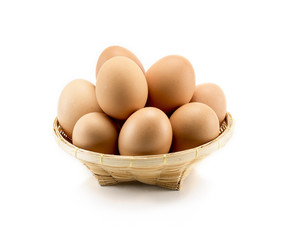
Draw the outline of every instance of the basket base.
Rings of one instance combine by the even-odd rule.
[[[107,186],[116,185],[121,183],[136,182],[140,182],[149,185],[153,185],[172,190],[180,190],[183,182],[185,179],[190,173],[192,169],[192,163],[190,166],[186,168],[186,169],[179,178],[178,178],[176,182],[174,178],[173,180],[175,181],[168,182],[167,179],[160,178],[154,181],[149,181],[151,182],[146,181],[136,180],[130,180],[124,181],[126,180],[120,180],[122,181],[117,180],[110,175],[101,175],[93,173],[95,177],[98,181],[101,186]]]
[[[123,183],[128,183],[139,182],[144,184],[157,186],[172,190],[180,190],[181,183],[180,182],[176,183],[172,183],[162,182],[164,183],[159,182],[155,184],[144,183],[140,181],[124,181],[120,182],[114,181],[116,180],[109,176],[98,176],[94,174],[94,175],[97,179],[101,187],[102,186],[111,186]]]

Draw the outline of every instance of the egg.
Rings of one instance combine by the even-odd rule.
[[[126,119],[135,111],[139,109],[144,107],[146,103],[148,94],[148,88],[145,76],[139,66],[135,62],[130,59],[126,57],[120,56],[119,56],[108,59],[102,66],[98,74],[96,84],[96,96],[99,104],[101,108],[105,113],[114,118],[122,120]]]
[[[147,107],[139,110],[132,114],[126,121],[120,131],[118,143],[119,151],[121,155],[144,155],[163,154],[168,153],[171,145],[172,139],[172,130],[170,122],[168,118],[165,113],[158,109],[153,107]]]
[[[225,95],[222,89],[217,85],[213,83],[203,83],[205,84],[200,84],[196,86],[195,91],[191,100],[191,102],[200,102],[205,104],[212,108],[216,113],[220,123],[225,119],[226,113],[226,100]]]
[[[74,145],[80,148],[101,153],[106,154],[117,154],[117,149],[118,133],[117,128],[115,124],[106,114],[97,112],[93,112],[85,115],[80,118],[75,125],[72,136],[72,141]]]
[[[60,124],[62,128],[68,137],[72,138],[72,133],[74,126],[79,119],[81,117],[86,114],[90,112],[102,112],[102,111],[97,101],[95,94],[95,86],[87,80],[81,79],[76,79],[67,84],[62,91],[59,98],[58,103],[57,117]]]
[[[145,72],[144,68],[143,66],[138,58],[131,52],[125,48],[118,46],[111,46],[107,48],[100,54],[100,55],[97,62],[96,69],[96,76],[97,76],[100,69],[104,62],[105,62],[111,58],[117,56],[122,56],[127,57],[134,61],[140,68],[143,72],[144,74]]]
[[[208,106],[202,103],[194,102],[196,103],[189,103],[184,105],[179,108],[171,115],[170,120],[172,126],[173,132],[173,141],[171,149],[172,153],[173,152],[184,150],[196,147],[208,142],[216,138],[219,134],[219,122],[216,113]]]
[[[152,65],[148,70],[145,75],[147,80],[149,92],[148,101],[147,105],[149,106],[156,107],[168,114],[178,107],[189,102],[191,99],[194,91],[195,85],[195,75],[193,67],[189,61],[185,58],[181,56],[175,55],[172,55],[164,57],[157,62]]]

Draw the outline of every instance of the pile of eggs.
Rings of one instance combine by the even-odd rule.
[[[133,53],[126,49],[118,46],[113,46],[105,49],[99,57],[96,68],[96,86],[87,80],[79,79],[73,80],[63,89],[58,102],[58,120],[60,125],[75,146],[80,148],[105,154],[136,155],[146,155],[163,154],[197,147],[214,139],[219,135],[219,128],[226,115],[226,103],[225,96],[220,87],[215,84],[210,83],[195,85],[195,74],[192,65],[186,58],[176,55],[167,56],[154,63],[146,72],[138,58]]]

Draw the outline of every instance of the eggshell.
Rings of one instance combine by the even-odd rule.
[[[195,85],[195,75],[194,70],[190,62],[185,58],[181,56],[173,55],[164,57],[150,67],[146,73],[146,77],[148,85],[149,93],[147,106],[151,106],[156,107],[168,114],[178,107],[189,102],[191,99],[194,91]]]
[[[86,114],[90,112],[103,112],[100,107],[97,101],[95,94],[95,86],[87,80],[80,79],[76,79],[67,84],[62,91],[59,98],[58,102],[58,106],[57,117],[60,124],[66,134],[71,138],[74,125],[75,125],[79,118]]]
[[[196,86],[195,91],[191,100],[191,102],[200,102],[205,104],[212,108],[216,113],[220,123],[225,119],[226,113],[226,100],[225,95],[221,88],[217,85],[212,83],[207,83],[203,84],[200,84]]]
[[[147,83],[144,74],[136,63],[130,59],[126,57],[118,56],[110,59],[103,64],[98,74],[96,85],[96,96],[99,104],[101,108],[105,113],[114,118],[123,120],[128,118],[133,112],[145,106],[146,100],[147,102],[148,90]]]
[[[108,154],[117,154],[117,149],[118,133],[117,128],[115,124],[106,114],[97,112],[92,112],[94,113],[89,113],[81,117],[77,122],[73,130],[72,140],[74,145],[80,148],[101,153]]]
[[[165,113],[160,110],[156,108],[151,107],[147,107],[139,110],[134,113],[127,119],[122,128],[119,135],[118,145],[120,154],[123,155],[144,155],[163,154],[168,153],[171,145],[172,139],[172,130],[170,122],[168,118]]]
[[[173,132],[173,141],[171,151],[174,152],[188,149],[193,148],[208,142],[216,138],[219,134],[219,122],[216,113],[208,106],[202,103],[194,102],[196,103],[189,103],[184,105],[179,108],[171,115],[170,120],[172,126]]]
[[[105,62],[111,58],[117,56],[122,56],[127,57],[134,61],[140,68],[143,72],[144,74],[145,72],[144,68],[143,66],[138,58],[131,52],[125,48],[118,46],[111,46],[107,48],[101,53],[101,54],[98,59],[96,67],[96,76],[97,76],[100,69],[104,62]]]

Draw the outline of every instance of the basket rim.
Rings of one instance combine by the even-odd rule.
[[[169,158],[172,157],[181,157],[182,155],[186,155],[192,153],[195,155],[196,152],[196,158],[199,151],[208,147],[216,142],[220,143],[219,142],[219,140],[225,136],[230,130],[232,134],[232,130],[234,127],[234,120],[229,112],[227,112],[225,117],[226,125],[227,125],[225,130],[221,133],[220,133],[218,137],[204,144],[197,147],[185,150],[170,153],[153,155],[128,156],[124,155],[104,154],[79,148],[72,144],[63,137],[59,130],[60,125],[58,120],[56,116],[53,125],[53,131],[54,135],[58,140],[58,144],[60,144],[60,140],[62,142],[70,148],[73,148],[76,153],[76,151],[79,153],[88,154],[91,156],[99,157],[103,158],[105,155],[105,158],[112,158],[117,161],[118,160],[124,161],[122,160],[124,159],[129,160],[133,159],[133,161],[136,160],[148,160],[159,159],[159,157]]]

